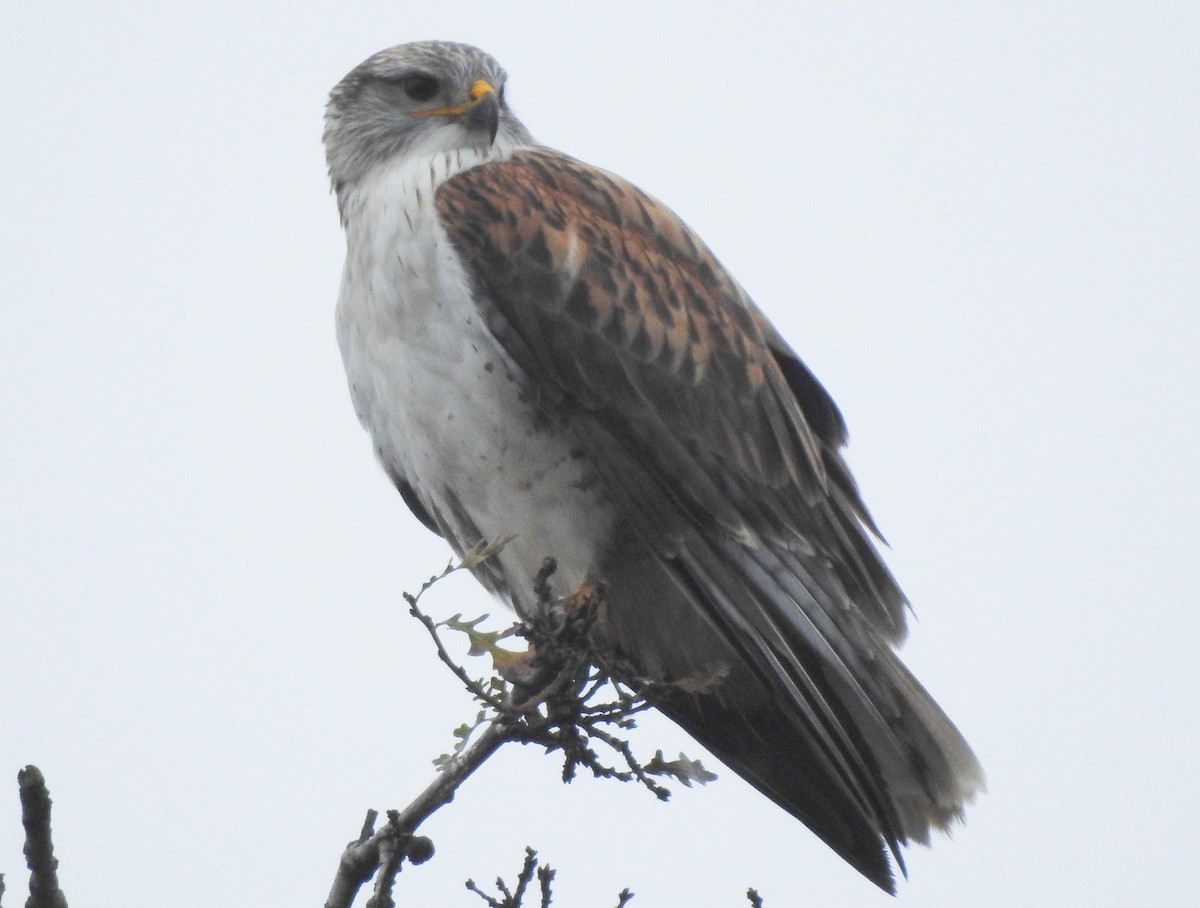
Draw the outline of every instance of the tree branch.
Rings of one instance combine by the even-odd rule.
[[[30,874],[30,895],[25,908],[67,908],[67,901],[60,887],[57,875],[58,861],[54,858],[50,819],[52,802],[43,776],[36,766],[28,765],[17,774],[25,835],[24,853]]]
[[[555,873],[549,866],[538,867],[537,852],[530,847],[526,847],[526,855],[523,866],[518,875],[516,890],[510,890],[502,878],[497,878],[496,886],[503,899],[498,899],[484,892],[470,879],[465,882],[467,890],[479,896],[487,904],[488,908],[522,908],[524,896],[536,873],[539,882],[540,908],[550,908],[552,897],[551,886]]]
[[[390,885],[404,858],[417,865],[433,856],[433,846],[429,839],[412,835],[420,824],[437,810],[453,800],[456,789],[510,737],[512,718],[497,716],[474,742],[448,760],[435,780],[402,811],[389,811],[387,824],[372,834],[375,812],[370,811],[359,840],[348,845],[341,858],[335,880],[324,908],[349,908],[362,885],[374,876],[384,857],[391,857],[396,867],[379,875],[389,891],[385,901],[380,901],[378,907],[391,906]],[[373,902],[382,895],[378,882]]]
[[[631,667],[615,661],[603,625],[606,608],[603,584],[589,582],[564,599],[551,601],[548,580],[557,566],[548,558],[533,581],[539,604],[537,617],[518,628],[495,633],[478,630],[479,619],[464,621],[459,615],[438,623],[419,610],[418,600],[435,583],[457,570],[474,567],[501,549],[503,541],[480,547],[423,584],[415,595],[404,593],[411,614],[421,622],[433,640],[438,657],[484,707],[473,725],[463,725],[453,733],[459,740],[452,754],[436,759],[440,774],[406,809],[388,811],[388,823],[375,832],[376,812],[369,812],[361,834],[343,852],[325,908],[350,908],[362,885],[375,876],[374,892],[366,908],[393,908],[392,887],[404,861],[420,864],[434,855],[431,840],[414,835],[422,822],[452,799],[457,788],[504,743],[536,744],[564,755],[563,779],[568,782],[581,765],[598,777],[637,781],[663,801],[670,793],[650,776],[673,777],[687,785],[715,778],[695,760],[664,761],[660,752],[644,766],[634,755],[628,742],[608,729],[627,731],[635,726],[634,716],[674,692],[700,689],[720,680],[720,669],[712,677],[665,684],[640,679]],[[474,680],[450,655],[440,636],[443,628],[465,633],[471,641],[471,655],[491,654],[497,675],[489,681]],[[515,632],[529,641],[528,653],[512,652],[499,646],[499,641]],[[592,747],[598,742],[619,756],[627,768],[622,771],[606,764]],[[545,867],[538,877],[545,905],[549,904],[552,871]],[[532,878],[533,865],[529,864],[519,877],[518,892],[523,895]],[[519,904],[520,896],[501,888],[502,905]],[[590,701],[608,688],[616,698],[597,704]]]

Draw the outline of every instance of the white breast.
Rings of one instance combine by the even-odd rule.
[[[603,541],[609,537],[615,516],[590,472],[588,460],[528,402],[528,382],[511,363],[482,322],[458,256],[437,219],[432,199],[437,186],[451,175],[482,161],[482,153],[464,151],[428,156],[376,170],[348,200],[346,207],[348,251],[337,313],[338,335],[354,405],[386,468],[415,487],[425,506],[451,526],[453,546],[461,552],[482,540],[517,534],[499,559],[507,588],[518,604],[532,601],[531,579],[546,556],[554,556],[560,566],[554,582],[560,595],[575,588],[594,571]]]

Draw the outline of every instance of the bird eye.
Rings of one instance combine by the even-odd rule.
[[[427,75],[417,74],[406,77],[401,83],[401,88],[409,99],[418,102],[430,101],[438,92],[439,86],[437,79]]]

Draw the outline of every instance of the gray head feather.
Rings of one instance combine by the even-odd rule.
[[[500,109],[499,138],[509,144],[533,144],[530,134],[509,109],[504,97],[506,73],[494,58],[474,46],[450,42],[428,41],[401,45],[376,53],[350,72],[333,90],[326,110],[324,140],[331,181],[339,197],[379,163],[414,150],[434,151],[451,150],[472,142],[488,144],[490,136],[469,133],[464,124],[439,116],[412,116],[415,110],[462,105],[471,86],[481,78],[497,91]]]

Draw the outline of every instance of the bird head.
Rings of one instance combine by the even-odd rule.
[[[506,73],[493,57],[473,46],[449,42],[429,41],[401,45],[376,53],[347,74],[332,91],[326,112],[324,138],[328,165],[335,190],[353,184],[376,165],[399,156],[429,154],[471,148],[485,149],[500,141],[508,145],[528,144],[532,141],[527,130],[508,109],[504,96]]]

